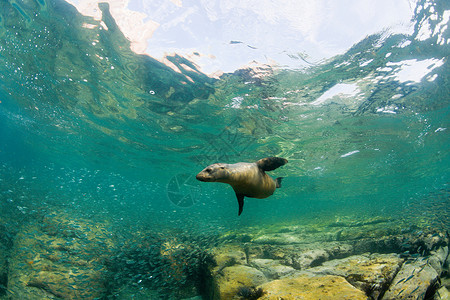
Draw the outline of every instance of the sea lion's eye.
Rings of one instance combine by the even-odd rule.
[[[211,171],[211,169],[209,168],[205,170],[206,172],[210,173]]]
[[[220,167],[220,169],[225,169],[225,167]]]

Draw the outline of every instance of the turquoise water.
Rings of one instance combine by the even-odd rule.
[[[43,215],[49,216],[56,210],[73,218],[83,218],[98,222],[107,221],[112,234],[126,236],[129,232],[179,230],[195,234],[218,234],[234,229],[320,217],[418,217],[429,226],[449,230],[450,103],[449,56],[448,1],[419,1],[414,16],[415,27],[412,35],[392,34],[388,30],[368,36],[343,54],[305,69],[268,69],[266,77],[257,76],[250,70],[241,70],[213,79],[202,73],[189,60],[177,55],[167,58],[180,69],[179,73],[148,56],[135,54],[105,6],[101,6],[107,31],[99,22],[80,14],[68,3],[56,1],[0,1],[0,218],[12,237],[23,224],[32,224]],[[195,181],[195,175],[208,165],[217,162],[252,162],[268,156],[285,157],[290,163],[270,173],[274,177],[284,177],[283,187],[268,199],[246,199],[244,213],[238,218],[236,197],[229,186]],[[421,33],[428,25],[432,34],[424,38]]]

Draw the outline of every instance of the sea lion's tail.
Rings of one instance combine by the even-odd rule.
[[[276,188],[281,188],[281,184],[282,180],[284,177],[279,177],[275,179],[276,184]]]

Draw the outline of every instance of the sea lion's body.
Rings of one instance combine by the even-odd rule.
[[[234,164],[227,164],[226,167],[230,172],[229,176],[226,180],[222,181],[231,185],[237,194],[242,194],[247,197],[263,199],[271,196],[274,192],[276,188],[276,182],[256,165],[256,163],[238,163]]]
[[[254,163],[245,163],[243,162],[232,164],[217,163],[209,166],[197,174],[196,178],[201,181],[210,182],[221,182],[229,184],[233,187],[237,197],[239,205],[239,215],[242,213],[244,197],[257,198],[261,199],[266,198],[272,195],[277,187],[280,187],[281,182],[281,178],[273,179],[264,172],[273,170],[287,163],[286,159],[275,157],[268,157],[260,160]]]

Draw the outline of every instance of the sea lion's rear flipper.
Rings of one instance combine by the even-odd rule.
[[[243,210],[244,202],[244,196],[245,195],[241,194],[236,193],[236,195],[238,202],[239,207],[238,216],[240,216]]]
[[[276,187],[277,188],[281,188],[281,184],[283,177],[279,177],[275,179]]]
[[[261,159],[256,162],[257,165],[261,170],[266,171],[270,171],[274,170],[288,162],[286,159],[278,157],[266,157],[268,158]]]

